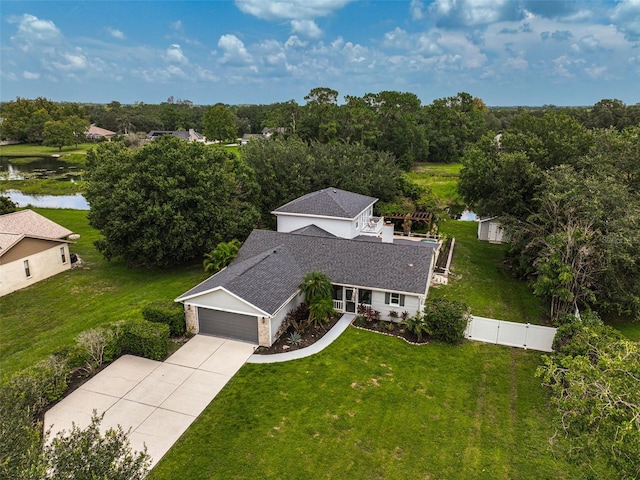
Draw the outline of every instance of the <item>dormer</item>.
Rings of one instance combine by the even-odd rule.
[[[271,212],[277,216],[277,231],[287,233],[312,225],[315,225],[338,237],[352,239],[360,235],[377,236],[382,233],[383,217],[373,217],[373,206],[378,199],[338,189],[333,187],[329,187],[303,196],[290,202]]]

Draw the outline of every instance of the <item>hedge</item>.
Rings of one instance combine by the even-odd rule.
[[[184,335],[186,330],[184,315],[184,312],[181,305],[173,302],[154,302],[145,306],[142,311],[142,315],[144,319],[150,322],[167,324],[170,329],[170,337],[178,337]]]
[[[127,353],[155,360],[161,360],[167,356],[169,348],[169,326],[165,324],[148,322],[144,320],[126,322],[123,326],[122,336],[120,340],[123,353]]]

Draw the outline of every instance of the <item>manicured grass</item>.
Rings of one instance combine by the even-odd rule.
[[[523,323],[541,324],[545,311],[540,300],[533,295],[527,284],[513,277],[503,266],[504,255],[508,247],[507,245],[497,245],[477,240],[477,222],[449,221],[439,223],[440,232],[456,239],[448,286],[431,287],[428,295],[433,298],[444,298],[463,301],[469,305],[474,315]]]
[[[414,166],[411,172],[406,174],[406,178],[412,182],[418,185],[429,188],[440,201],[443,206],[462,204],[463,202],[457,191],[457,187],[459,172],[462,168],[462,164],[446,164],[424,163],[419,163]]]
[[[182,267],[169,270],[149,270],[129,269],[119,262],[106,262],[92,244],[99,236],[99,232],[89,226],[85,211],[45,209],[35,209],[41,214],[81,235],[80,239],[69,249],[83,260],[83,266],[60,274],[22,290],[0,298],[0,375],[13,372],[46,357],[58,348],[74,344],[74,339],[81,331],[123,319],[141,318],[141,310],[147,303],[157,300],[171,300],[206,278],[200,265]]]
[[[350,328],[324,352],[302,360],[272,365],[247,364],[243,367],[149,475],[148,479],[322,479],[333,478],[364,479],[547,479],[584,478],[581,473],[551,453],[548,439],[552,436],[546,392],[534,375],[540,356],[534,352],[469,342],[457,347],[441,345],[411,346],[398,339]]]
[[[11,190],[18,190],[25,194],[36,195],[72,195],[78,193],[82,193],[86,187],[86,181],[80,181],[73,182],[67,181],[62,181],[51,179],[26,179],[24,180],[0,180],[0,192]]]
[[[60,160],[67,161],[70,159],[75,160],[80,160],[79,154],[83,157],[86,155],[88,149],[95,147],[95,144],[91,143],[78,144],[78,149],[75,145],[63,147],[61,151],[56,147],[45,146],[38,144],[24,144],[6,145],[0,146],[0,156],[29,155],[29,156],[38,157],[56,155],[61,155]]]

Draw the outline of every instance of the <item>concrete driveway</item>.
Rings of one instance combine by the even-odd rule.
[[[164,362],[128,355],[121,357],[52,408],[44,416],[45,429],[50,428],[53,435],[62,430],[69,430],[73,423],[82,428],[89,425],[93,410],[105,414],[101,427],[102,431],[121,425],[126,432],[131,427],[129,439],[134,450],[142,450],[145,444],[154,466],[254,352],[256,345],[220,338],[196,335]]]

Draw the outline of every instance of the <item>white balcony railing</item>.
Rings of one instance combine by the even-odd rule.
[[[333,299],[333,306],[334,310],[336,310],[342,312],[344,311],[344,302],[341,300],[339,300]]]
[[[369,220],[363,223],[360,229],[361,234],[365,235],[376,236],[380,234],[382,230],[384,223],[384,217],[370,217]]]

